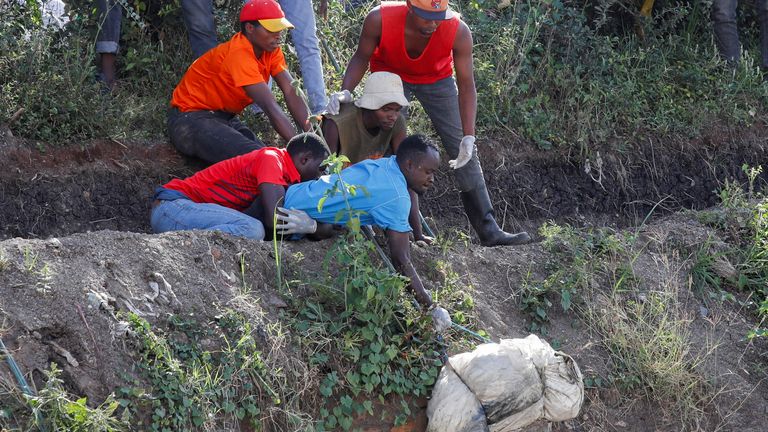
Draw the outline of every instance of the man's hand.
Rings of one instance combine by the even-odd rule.
[[[432,237],[424,235],[422,235],[422,236],[418,238],[414,238],[414,244],[419,247],[425,248],[429,246],[433,243],[435,239]]]
[[[278,212],[276,212],[276,217],[279,223],[275,225],[278,234],[314,234],[317,230],[317,222],[313,219],[305,212],[301,210],[289,209],[278,207]]]
[[[441,307],[437,307],[432,310],[431,315],[433,321],[433,325],[437,333],[441,334],[451,326],[452,322],[449,314],[447,310]]]
[[[335,115],[339,113],[341,105],[341,103],[348,103],[353,101],[352,94],[347,90],[342,90],[342,91],[334,93],[330,95],[328,104],[326,107],[326,111],[330,114]]]
[[[454,169],[458,169],[466,165],[471,159],[473,155],[475,148],[475,143],[476,137],[469,135],[463,137],[460,143],[459,153],[456,159],[449,161],[449,166]]]

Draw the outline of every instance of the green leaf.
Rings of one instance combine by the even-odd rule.
[[[571,291],[567,289],[563,289],[561,292],[561,305],[564,311],[566,311],[570,309],[571,303]]]
[[[322,213],[323,207],[324,204],[328,197],[328,195],[325,195],[319,199],[317,206],[317,209],[319,213]]]

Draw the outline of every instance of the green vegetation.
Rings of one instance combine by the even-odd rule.
[[[598,387],[608,385],[617,387],[625,397],[642,397],[655,402],[672,418],[678,419],[685,429],[695,429],[704,418],[703,411],[714,394],[697,368],[705,354],[696,354],[692,348],[688,319],[682,310],[679,296],[688,288],[679,284],[668,258],[659,258],[656,280],[644,281],[636,273],[635,266],[641,252],[650,247],[663,248],[652,240],[639,241],[637,232],[616,231],[612,229],[581,229],[549,223],[542,226],[543,246],[551,254],[542,279],[529,276],[522,292],[521,307],[530,317],[532,330],[546,334],[554,301],[559,297],[561,310],[573,310],[586,325],[609,354],[610,368],[606,376],[588,375],[587,386]]]
[[[119,419],[115,412],[119,409],[119,404],[111,395],[98,406],[93,407],[89,406],[87,399],[83,397],[73,401],[69,393],[65,388],[63,381],[60,377],[61,371],[55,363],[51,363],[49,370],[45,371],[45,383],[43,388],[39,389],[36,396],[22,396],[13,392],[6,393],[14,398],[5,398],[4,401],[12,401],[0,409],[0,426],[9,420],[16,420],[12,423],[23,424],[21,419],[28,419],[28,423],[24,430],[37,430],[87,432],[118,432],[130,430],[128,420],[124,417]]]
[[[387,267],[376,254],[376,245],[364,237],[360,223],[360,212],[349,207],[349,197],[359,193],[368,193],[364,188],[348,184],[339,176],[333,186],[317,204],[320,210],[328,197],[342,195],[347,203],[346,208],[339,211],[335,220],[346,219],[347,234],[340,237],[328,251],[324,265],[326,272],[319,280],[309,280],[309,294],[300,295],[297,291],[290,295],[297,313],[293,326],[300,338],[300,345],[309,365],[320,369],[320,394],[326,398],[320,410],[320,421],[316,426],[316,430],[351,429],[355,418],[363,414],[374,415],[374,404],[395,398],[403,409],[398,413],[391,413],[396,425],[403,424],[409,415],[411,398],[427,396],[438,375],[447,345],[441,337],[432,332],[430,319],[419,311],[410,293],[404,292],[407,281]],[[434,293],[434,299],[454,311],[460,321],[474,304],[456,289],[455,274],[444,264],[439,268],[446,276],[443,290]],[[347,158],[331,156],[326,162],[331,172],[339,173]]]
[[[637,23],[635,30],[622,28],[619,10],[634,10],[634,2],[597,0],[587,5],[560,0],[516,1],[499,10],[496,0],[467,0],[454,3],[475,33],[475,71],[479,96],[478,124],[485,135],[507,136],[511,133],[544,149],[554,148],[590,154],[592,147],[606,145],[620,150],[645,143],[647,135],[686,139],[708,133],[707,124],[746,125],[765,121],[768,92],[755,61],[757,43],[748,37],[743,41],[747,50],[739,67],[732,70],[719,61],[712,40],[708,14],[700,3],[677,3],[657,12],[654,18]],[[119,66],[119,90],[107,96],[95,81],[95,33],[98,23],[91,2],[73,2],[72,22],[65,31],[55,32],[40,28],[37,17],[25,5],[6,5],[0,27],[0,49],[5,54],[0,62],[0,121],[7,121],[20,107],[26,110],[11,128],[18,135],[55,145],[95,138],[132,139],[161,137],[165,132],[165,111],[171,92],[191,60],[178,2],[162,3],[129,0],[145,25],[142,30],[134,19],[125,19]],[[319,31],[342,69],[354,51],[365,10],[346,12],[338,2],[330,2],[328,21],[318,20]],[[226,2],[216,12],[221,41],[233,33],[239,2]],[[341,82],[328,54],[323,52],[328,91],[337,91]],[[417,107],[412,110],[411,129],[428,130],[429,122]],[[293,54],[287,49],[291,71],[299,71]],[[248,122],[261,124],[248,113]]]

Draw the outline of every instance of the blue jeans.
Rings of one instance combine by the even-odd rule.
[[[454,77],[449,77],[430,84],[414,84],[403,82],[405,95],[408,100],[412,100],[414,96],[421,104],[433,124],[450,159],[454,159],[458,156],[460,143],[463,136],[463,132],[459,108],[458,91]],[[485,187],[485,183],[477,152],[475,151],[471,160],[463,167],[453,171],[460,191],[467,192],[481,186]],[[407,115],[407,111],[403,113]]]
[[[214,20],[212,0],[182,0],[181,3],[183,19],[187,28],[191,49],[195,58],[200,56],[218,44],[216,28]],[[118,52],[121,32],[122,6],[114,0],[97,0],[97,9],[99,13],[99,31],[97,36],[96,53],[109,53],[114,54]]]
[[[738,62],[740,55],[740,45],[737,26],[737,12],[738,0],[713,0],[711,15],[717,47],[723,59],[729,62]],[[760,48],[762,60],[761,66],[768,69],[768,0],[754,0],[754,5],[760,26]]]
[[[196,203],[188,199],[177,199],[173,200],[162,200],[151,212],[151,225],[153,232],[158,233],[183,230],[216,230],[236,236],[257,240],[263,240],[265,233],[263,225],[260,221],[236,210],[210,203]]]
[[[100,54],[102,53],[115,54],[119,51],[119,42],[121,31],[122,7],[114,0],[97,0],[98,20],[99,27],[96,44],[96,52]]]
[[[212,0],[182,0],[181,4],[183,17],[188,34],[191,49],[195,58],[197,58],[212,48],[218,45],[217,34],[213,13],[213,5]]]
[[[299,62],[303,85],[306,90],[312,114],[318,114],[324,110],[328,102],[324,82],[324,76],[314,11],[311,0],[279,0],[280,5],[289,21],[296,27],[290,31],[291,41],[295,48]]]

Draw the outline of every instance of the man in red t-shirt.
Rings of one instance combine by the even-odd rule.
[[[428,114],[451,160],[448,164],[454,169],[464,209],[482,244],[486,246],[515,245],[531,240],[527,233],[510,234],[500,229],[493,215],[493,209],[475,147],[475,126],[477,107],[477,96],[473,74],[472,37],[470,29],[448,6],[448,0],[409,0],[404,2],[385,1],[366,16],[361,33],[358,47],[347,67],[342,84],[343,91],[332,95],[327,110],[332,113],[338,112],[340,102],[351,102],[351,92],[358,85],[370,64],[371,72],[383,71],[395,73],[402,78],[406,97],[410,99],[415,96]]]
[[[240,14],[241,30],[230,39],[205,53],[191,65],[173,92],[168,119],[168,129],[172,144],[182,153],[214,163],[264,147],[256,135],[238,120],[237,115],[253,102],[262,109],[279,135],[286,141],[290,140],[297,132],[290,119],[279,106],[268,85],[270,77],[277,83],[284,95],[287,107],[296,123],[305,131],[309,129],[307,108],[291,84],[293,79],[287,68],[280,44],[283,30],[294,27],[285,19],[283,11],[275,0],[249,0],[243,7]]]
[[[272,233],[274,209],[282,202],[287,186],[298,182],[317,179],[320,175],[320,166],[329,153],[327,145],[319,136],[309,133],[303,133],[292,138],[285,149],[267,147],[217,163],[185,179],[175,179],[156,189],[151,216],[151,226],[155,233],[180,230],[217,230],[239,236],[260,240],[265,237],[265,229]],[[257,213],[255,218],[243,212],[250,208],[249,214]]]

